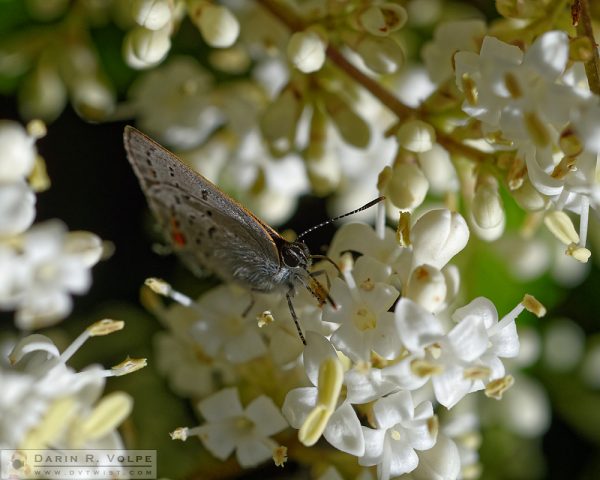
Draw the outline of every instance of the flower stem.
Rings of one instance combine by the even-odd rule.
[[[595,40],[593,32],[589,0],[575,0],[572,7],[573,19],[578,35],[589,38],[592,48],[592,57],[584,64],[589,85],[591,91],[597,95],[600,95],[600,58],[598,50],[598,45]]]

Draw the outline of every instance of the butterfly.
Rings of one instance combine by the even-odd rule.
[[[311,255],[307,246],[301,239],[305,234],[330,222],[365,209],[385,199],[380,197],[358,209],[315,226],[300,235],[296,241],[290,242],[238,202],[229,196],[207,179],[187,166],[175,155],[133,127],[126,126],[124,132],[124,144],[128,159],[138,179],[151,210],[175,252],[192,272],[199,274],[208,270],[227,282],[234,282],[254,292],[285,292],[290,311],[302,342],[306,343],[292,304],[292,298],[300,286],[308,289],[321,305],[328,301],[335,308],[335,304],[326,291],[314,277],[320,272],[310,272],[313,259],[318,258],[332,261],[321,255]]]

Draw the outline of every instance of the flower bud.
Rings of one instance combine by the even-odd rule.
[[[38,118],[48,122],[55,120],[65,107],[67,100],[67,90],[63,81],[55,68],[43,66],[39,66],[26,77],[19,92],[19,110],[22,117],[29,119]]]
[[[127,64],[131,67],[137,69],[143,69],[151,67],[159,63],[165,58],[171,47],[170,32],[169,28],[165,28],[160,30],[152,30],[142,27],[137,27],[130,31],[126,36],[124,42],[124,57]]]
[[[456,172],[450,158],[448,151],[439,144],[434,143],[431,149],[425,152],[419,153],[418,158],[420,167],[428,181],[430,192],[434,194],[441,195],[449,191],[457,191],[459,186]]]
[[[525,178],[521,187],[511,192],[513,197],[521,208],[527,211],[538,211],[544,209],[546,205],[546,199],[538,192],[527,178]]]
[[[429,265],[422,265],[415,268],[411,273],[409,277],[406,289],[405,296],[421,306],[430,312],[436,313],[444,306],[446,297],[447,289],[444,275],[436,268]]]
[[[189,3],[189,14],[191,19],[198,28],[203,38],[208,45],[217,48],[226,48],[232,46],[238,38],[240,30],[240,26],[237,19],[228,8],[203,0],[194,0]]]
[[[299,70],[305,73],[311,73],[320,70],[325,61],[326,55],[326,43],[316,31],[306,30],[308,31],[296,32],[290,38],[287,48],[287,55],[292,64]]]
[[[402,124],[397,133],[397,136],[400,146],[409,151],[417,153],[424,152],[431,150],[435,141],[435,131],[431,125],[420,120],[411,120]]]
[[[402,163],[393,167],[392,176],[385,191],[387,196],[395,206],[403,210],[413,209],[420,205],[424,200],[428,190],[429,184],[424,174],[416,164],[410,163]]]
[[[486,229],[491,229],[498,226],[503,220],[504,216],[504,211],[502,201],[498,192],[498,187],[497,183],[494,179],[493,181],[487,181],[477,186],[472,204],[472,210],[473,218],[479,228]]]
[[[329,194],[336,190],[341,180],[342,172],[340,162],[336,155],[331,152],[326,151],[319,157],[311,156],[306,155],[306,164],[307,172],[312,189],[315,195],[324,196]]]
[[[441,271],[444,277],[446,288],[446,300],[442,308],[454,301],[457,296],[459,292],[460,286],[460,272],[457,266],[452,264],[447,264]]]
[[[71,231],[66,234],[64,246],[63,248],[65,252],[79,259],[86,267],[90,268],[100,261],[104,250],[102,240],[93,233],[85,231]]]
[[[73,106],[76,111],[82,118],[92,121],[101,121],[111,114],[115,106],[115,98],[114,93],[106,84],[95,77],[91,76],[85,76],[74,80],[72,87],[72,98]]]
[[[383,74],[388,74],[395,73],[404,63],[405,58],[404,53],[400,45],[393,39],[389,37],[381,37],[365,36],[356,43],[355,50],[362,59],[367,67],[376,73]]]
[[[35,215],[35,207],[36,197],[24,181],[18,181],[15,183],[0,185],[0,236],[6,236],[15,235],[23,232],[32,225]]]
[[[172,19],[172,14],[169,0],[134,0],[132,7],[132,15],[137,24],[150,30],[158,30],[164,27]]]
[[[471,222],[472,230],[478,238],[488,242],[492,242],[498,239],[504,232],[506,224],[506,218],[504,214],[504,210],[502,208],[502,215],[500,223],[492,227],[488,228],[484,228],[478,225],[473,216],[472,210],[470,218]]]
[[[27,134],[26,130],[18,122],[4,120],[0,122],[0,182],[14,182],[27,176],[33,168],[37,153],[33,138]]]
[[[465,220],[460,214],[446,209],[436,209],[426,213],[419,218],[411,230],[411,237],[413,245],[414,265],[427,264],[440,269],[453,257],[466,246],[469,236],[469,230]]]
[[[292,85],[290,84],[282,90],[277,98],[268,105],[260,121],[261,130],[264,138],[270,145],[275,154],[281,155],[287,153],[293,147],[298,121],[303,110],[302,94]]]
[[[369,6],[358,15],[358,25],[372,35],[384,37],[399,29],[405,24],[408,15],[405,9],[400,5],[392,3],[384,3],[382,4]]]
[[[323,92],[323,98],[326,110],[335,126],[345,142],[358,148],[366,148],[370,141],[370,130],[369,126],[363,118],[352,109],[342,97],[331,92]]]

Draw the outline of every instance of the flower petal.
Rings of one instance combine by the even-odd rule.
[[[255,466],[263,462],[271,457],[273,452],[267,445],[254,436],[249,436],[238,441],[236,452],[236,457],[241,467],[246,468]]]
[[[314,387],[303,387],[290,390],[286,396],[282,409],[282,413],[292,427],[298,429],[301,427],[308,415],[316,405],[318,390]]]
[[[255,425],[256,429],[261,435],[266,437],[275,434],[289,426],[280,411],[274,403],[272,399],[263,394],[255,399],[246,407],[245,414]]]
[[[198,408],[203,417],[210,422],[215,422],[227,418],[243,414],[243,411],[237,388],[232,387],[223,389],[199,402]]]
[[[429,312],[411,300],[403,297],[399,300],[395,309],[395,319],[399,335],[405,347],[411,352],[420,352],[423,347],[435,341],[444,333],[441,325],[437,319]]]
[[[489,341],[487,331],[484,324],[484,320],[481,317],[469,316],[458,324],[448,333],[447,338],[454,354],[463,361],[470,362],[480,357],[487,350]]]
[[[354,410],[350,404],[345,402],[333,412],[323,434],[326,439],[331,445],[340,450],[355,456],[363,456],[365,449],[365,443],[360,422]]]
[[[208,423],[198,427],[198,436],[205,448],[211,452],[211,454],[221,460],[226,460],[235,448],[237,439],[235,433],[232,423],[233,420],[228,419],[223,422],[212,423]]]
[[[338,358],[334,348],[327,338],[320,334],[312,331],[306,331],[306,340],[307,344],[304,350],[303,357],[305,370],[308,377],[315,387],[318,381],[319,369],[323,361],[328,357]]]

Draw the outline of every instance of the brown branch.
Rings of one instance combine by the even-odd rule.
[[[589,39],[592,47],[592,57],[584,64],[589,85],[591,91],[597,95],[600,95],[600,58],[598,50],[598,45],[595,40],[593,31],[589,0],[575,0],[572,7],[573,17],[578,35]]]

